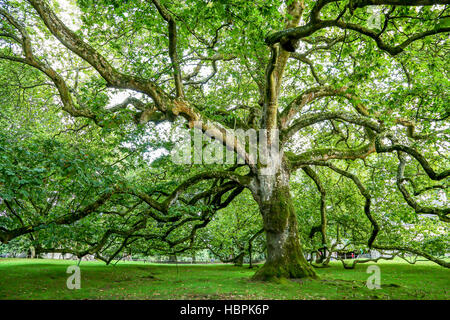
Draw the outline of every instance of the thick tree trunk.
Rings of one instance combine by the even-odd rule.
[[[271,196],[266,199],[261,198],[259,203],[261,212],[264,220],[264,228],[266,233],[267,249],[267,257],[265,265],[255,273],[254,279],[261,280],[267,280],[285,278],[318,278],[313,268],[305,259],[299,239],[297,220],[290,193],[289,186],[286,184],[282,186],[275,186],[272,190],[268,190]]]

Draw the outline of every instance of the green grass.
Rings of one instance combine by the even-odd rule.
[[[381,290],[369,290],[365,285],[367,278],[371,275],[366,273],[368,264],[360,264],[353,270],[344,270],[340,263],[332,263],[329,268],[317,269],[321,280],[286,281],[279,283],[269,283],[250,281],[251,277],[255,271],[244,267],[235,267],[230,265],[161,265],[136,262],[122,262],[114,266],[107,266],[100,262],[81,262],[81,290],[70,290],[66,288],[67,267],[76,261],[28,259],[0,259],[0,299],[297,299],[301,300],[306,299],[449,299],[450,271],[444,268],[428,262],[420,262],[413,266],[401,261],[378,262],[381,272]]]

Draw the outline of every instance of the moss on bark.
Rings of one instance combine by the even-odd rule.
[[[289,187],[283,186],[274,189],[272,196],[269,201],[260,204],[264,220],[264,228],[266,233],[267,245],[267,259],[265,264],[254,276],[254,280],[278,280],[284,278],[318,278],[312,266],[308,263],[304,257],[298,235],[297,221],[291,198]]]

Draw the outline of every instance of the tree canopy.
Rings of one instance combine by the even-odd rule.
[[[254,275],[257,279],[315,277],[314,267],[326,265],[334,251],[374,249],[411,259],[417,255],[449,268],[443,256],[448,249],[449,103],[449,53],[450,9],[448,0],[285,0],[246,1],[242,0],[108,0],[90,1],[0,0],[0,239],[3,244],[23,238],[38,252],[68,252],[80,257],[91,254],[109,263],[124,251],[148,255],[160,252],[171,254],[207,249],[222,259],[242,257],[255,248],[266,255],[266,264]],[[173,162],[173,151],[187,139],[183,132],[204,134],[200,151],[205,153],[214,142],[232,151],[233,163],[225,162],[220,150],[218,161],[185,164]],[[267,151],[269,161],[251,158],[252,141],[241,140],[236,131],[259,132],[256,143],[278,147]],[[322,252],[321,259],[307,262],[305,252]],[[194,144],[187,150],[195,155]]]

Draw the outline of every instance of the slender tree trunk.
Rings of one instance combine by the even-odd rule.
[[[248,247],[249,263],[249,267],[250,269],[253,268],[253,261],[252,257],[253,249],[253,242],[264,230],[262,229],[257,232],[249,239],[248,243]]]
[[[34,246],[30,246],[30,258],[33,259],[37,257],[36,255],[36,251]]]
[[[234,265],[240,267],[242,267],[243,266],[244,254],[245,256],[244,252],[241,252],[234,260]]]
[[[313,268],[304,257],[302,248],[299,240],[297,220],[290,193],[289,186],[289,176],[287,172],[282,172],[274,177],[263,177],[259,188],[260,194],[257,198],[264,221],[264,229],[266,233],[267,249],[267,256],[265,265],[255,273],[254,279],[261,280],[267,280],[281,278],[316,278],[317,276]]]
[[[252,243],[250,240],[248,248],[249,260],[249,267],[250,269],[253,268],[252,252]]]

